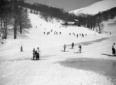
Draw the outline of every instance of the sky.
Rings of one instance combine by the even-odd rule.
[[[69,11],[81,8],[88,6],[96,2],[100,1],[102,0],[25,0],[28,2],[32,3],[36,3],[36,2],[48,5],[55,7],[65,9],[63,10]]]

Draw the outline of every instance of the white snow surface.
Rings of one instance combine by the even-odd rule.
[[[114,7],[116,7],[116,0],[104,0],[97,2],[89,6],[82,8],[70,11],[69,13],[73,13],[77,15],[81,14],[81,13],[85,14],[89,14],[94,15],[100,12],[105,11]]]
[[[41,18],[40,19],[40,15],[37,15],[29,13],[29,17],[31,21],[32,25],[32,28],[28,30],[27,37],[25,38],[19,38],[15,40],[11,39],[6,40],[4,44],[0,46],[0,85],[113,85],[110,79],[105,76],[95,72],[78,69],[71,68],[62,66],[57,62],[63,61],[70,58],[77,58],[81,57],[91,58],[95,58],[112,59],[100,54],[103,52],[111,52],[106,48],[109,48],[112,42],[113,41],[109,41],[105,42],[105,41],[95,44],[93,44],[89,46],[84,46],[83,49],[83,53],[81,54],[75,54],[73,53],[78,51],[78,46],[75,47],[75,49],[71,50],[69,45],[68,49],[68,52],[62,52],[64,43],[65,44],[71,44],[72,42],[76,43],[90,41],[103,38],[106,37],[110,37],[109,35],[103,34],[100,35],[86,28],[73,26],[66,27],[61,25],[56,21],[58,20],[54,20],[54,22],[47,22]],[[32,58],[32,49],[37,47],[41,48],[40,49],[40,53],[41,59],[40,61],[35,61],[31,60]],[[84,38],[81,37],[77,38],[72,35],[70,37],[69,34],[67,34],[71,32],[78,33],[83,33],[83,34],[87,33],[87,36]],[[52,30],[50,29],[53,29],[53,31],[62,32],[62,34],[60,35],[55,35],[52,33],[49,35],[44,35],[43,32],[47,32]],[[20,47],[22,44],[24,52],[20,52]],[[109,44],[105,47],[104,44]],[[96,50],[94,52],[93,48],[94,49]],[[114,38],[113,39],[115,42]]]

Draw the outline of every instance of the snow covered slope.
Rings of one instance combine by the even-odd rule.
[[[68,44],[74,42],[75,42],[75,44],[79,42],[100,39],[98,38],[102,38],[105,36],[101,36],[94,32],[86,28],[80,27],[72,27],[74,26],[65,27],[61,25],[56,21],[58,20],[54,20],[54,22],[47,22],[41,18],[40,19],[40,15],[37,15],[29,13],[29,17],[31,21],[32,25],[32,28],[28,30],[27,37],[14,40],[15,39],[8,39],[5,44],[0,45],[0,85],[51,85],[113,85],[111,79],[101,74],[88,69],[88,70],[77,68],[79,69],[72,68],[59,64],[59,62],[64,61],[71,58],[82,58],[86,57],[97,58],[108,58],[100,55],[105,52],[104,51],[105,49],[108,54],[108,50],[107,45],[108,47],[112,44],[102,42],[98,43],[94,43],[94,44],[83,47],[82,53],[77,53],[78,51],[78,44],[74,49],[70,49],[70,46],[67,46],[67,52],[62,52],[63,48],[62,44]],[[32,48],[39,46],[40,48],[40,59],[39,61],[35,61],[31,60],[32,58]],[[20,48],[21,44],[23,47],[24,52],[20,52]],[[87,36],[82,37],[80,34],[83,34],[81,33],[86,34],[87,32]],[[78,38],[73,34],[78,34]],[[86,59],[83,59],[83,62],[81,61],[83,64],[85,60]],[[109,67],[106,63],[106,67]],[[53,33],[57,32],[57,34]],[[72,62],[72,64],[76,64],[74,63]],[[61,32],[61,34],[58,33]],[[71,33],[71,35],[68,34]],[[110,68],[111,70],[111,65]]]
[[[110,9],[114,7],[116,7],[116,0],[104,0],[97,2],[87,7],[82,8],[75,10],[70,11],[70,13],[73,13],[77,15],[82,13],[87,14],[92,14],[93,15],[98,13],[99,12],[100,12]]]
[[[12,56],[15,52],[20,51],[20,47],[23,46],[24,49],[27,54],[25,55],[32,56],[31,51],[32,53],[32,49],[38,47],[38,46],[40,47],[42,52],[44,52],[43,54],[49,50],[49,51],[53,51],[48,49],[50,49],[56,47],[60,47],[58,46],[62,47],[65,44],[71,44],[72,42],[77,43],[85,41],[89,41],[101,38],[103,36],[101,36],[97,33],[93,31],[88,29],[88,28],[73,26],[63,26],[59,23],[60,22],[54,19],[53,21],[49,22],[45,21],[39,14],[37,15],[30,13],[28,14],[32,25],[32,28],[26,30],[28,31],[25,34],[26,37],[24,39],[23,36],[19,38],[19,35],[18,38],[19,39],[13,40],[13,38],[8,39],[4,45],[3,46],[2,55],[4,55],[4,52],[8,52],[9,51],[11,54],[9,56],[11,55],[12,58]],[[11,50],[4,50],[6,49],[10,49]],[[82,35],[83,33],[84,37]]]
[[[79,38],[76,37],[77,33],[78,35],[81,34],[79,35],[83,34],[85,35],[85,34],[89,36],[89,35],[93,35],[97,34],[97,33],[86,28],[82,27],[73,26],[69,26],[65,27],[67,26],[63,26],[56,20],[51,21],[53,22],[48,22],[43,19],[43,17],[42,19],[40,15],[37,15],[29,13],[29,17],[31,21],[32,27],[29,31],[29,32],[28,36],[33,39],[36,40],[38,40],[44,42],[44,40],[47,42],[55,42],[55,46],[57,44],[61,44],[59,45],[66,43],[64,44],[69,43],[73,42],[71,41],[77,42]],[[83,38],[82,39],[83,41]],[[46,41],[47,40],[49,41]]]

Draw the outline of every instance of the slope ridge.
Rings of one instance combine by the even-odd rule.
[[[87,14],[92,14],[93,15],[103,11],[105,11],[114,7],[116,7],[116,0],[103,0],[98,2],[97,2],[89,6],[82,8],[70,11],[69,13],[73,13],[77,15],[82,13]]]

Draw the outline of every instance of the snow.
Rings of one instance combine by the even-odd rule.
[[[90,14],[94,15],[100,12],[105,11],[114,7],[116,7],[116,0],[102,0],[100,1],[95,3],[89,6],[82,8],[70,11],[70,13],[73,13],[77,15],[82,13],[86,14]]]
[[[113,59],[115,58],[110,58],[100,54],[106,52],[110,53],[110,51],[106,48],[109,48],[112,43],[112,40],[116,41],[115,40],[114,38],[111,38],[111,42],[110,40],[104,41],[86,46],[83,45],[83,53],[81,54],[77,54],[73,52],[78,52],[78,43],[83,42],[89,42],[93,41],[97,39],[106,38],[106,37],[110,38],[111,36],[107,34],[101,34],[101,35],[86,28],[82,27],[70,26],[66,27],[61,25],[60,24],[56,19],[52,22],[47,22],[38,15],[33,14],[29,13],[29,17],[31,21],[32,25],[32,28],[28,30],[28,33],[26,34],[27,38],[19,38],[15,40],[14,40],[10,38],[2,45],[1,43],[0,50],[0,85],[51,85],[113,85],[110,78],[107,77],[103,75],[92,71],[88,71],[84,70],[71,68],[62,66],[57,62],[63,61],[70,58],[78,58],[82,57],[91,58],[101,58],[101,55],[103,59]],[[38,48],[36,47],[40,47],[40,52],[41,60],[39,61],[33,61],[32,58],[32,52],[33,48]],[[80,34],[81,33],[86,34],[87,32],[87,37],[86,35],[83,39],[80,35],[78,39],[75,35],[69,35],[69,33],[76,33]],[[70,44],[73,42],[77,44],[74,49],[70,49]],[[68,45],[67,49],[67,52],[63,52],[63,46],[64,44]],[[62,34],[60,35],[54,35],[53,31],[62,32]],[[50,35],[44,35],[43,31],[44,32],[50,32],[52,28],[53,30]],[[20,52],[20,47],[23,46],[23,48],[24,52]],[[106,46],[103,45],[108,45]]]

